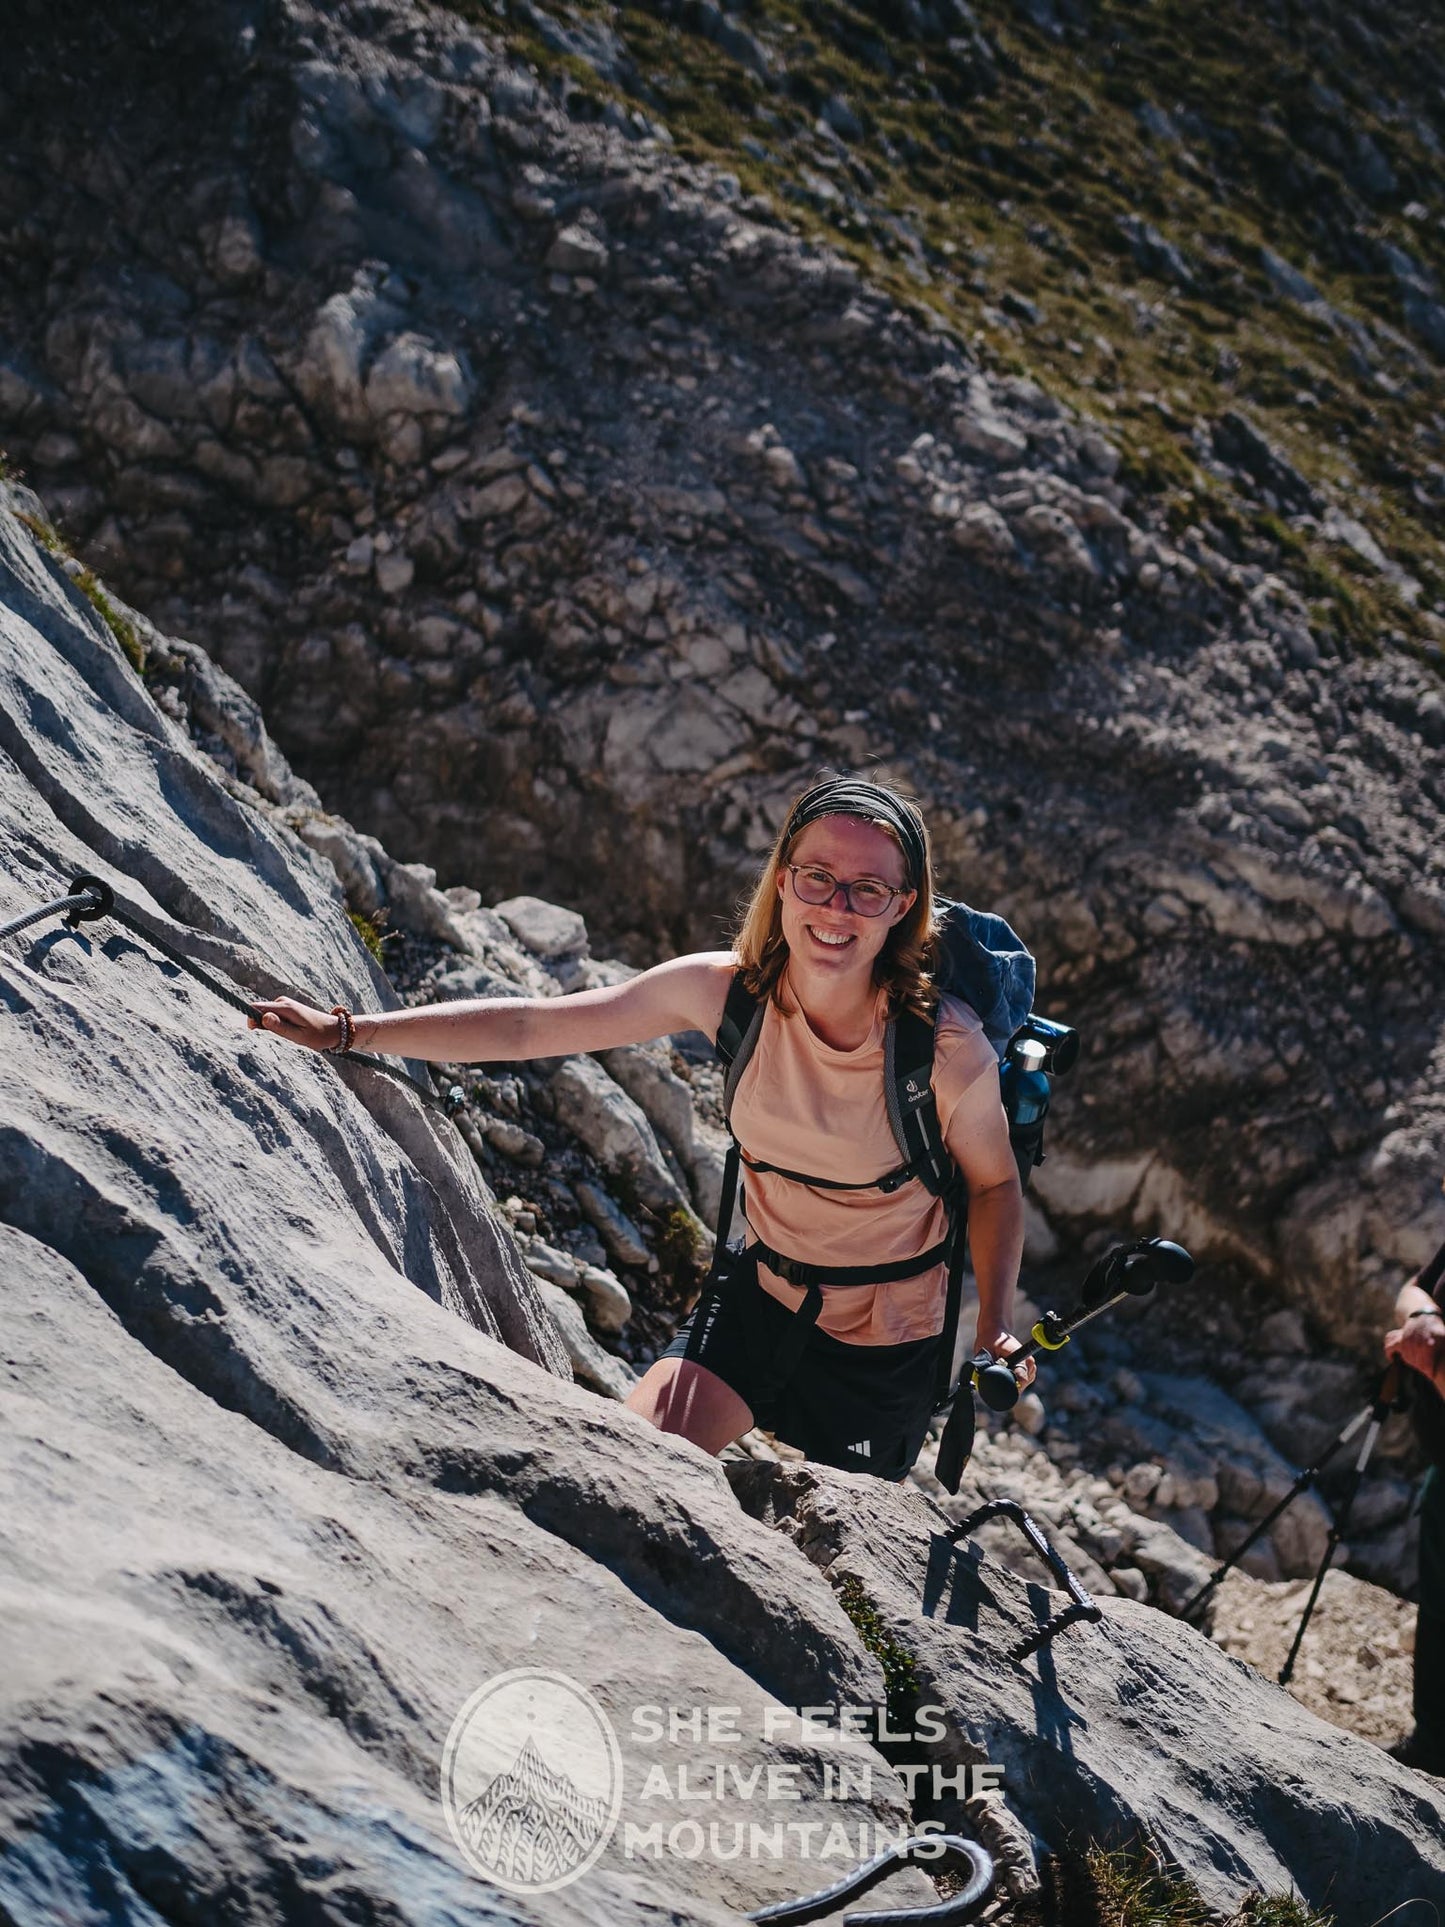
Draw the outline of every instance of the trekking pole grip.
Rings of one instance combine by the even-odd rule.
[[[982,1350],[972,1361],[978,1393],[989,1410],[1000,1412],[1011,1410],[1016,1404],[1022,1392],[1009,1359],[995,1359],[991,1353]]]

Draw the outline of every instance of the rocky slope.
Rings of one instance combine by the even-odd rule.
[[[706,1705],[792,1694],[882,1699],[882,1678],[827,1586],[799,1613],[800,1561],[778,1536],[741,1518],[719,1467],[572,1382],[559,1324],[589,1349],[579,1305],[529,1272],[461,1133],[403,1084],[369,1067],[282,1056],[152,942],[153,936],[245,996],[327,983],[361,1002],[392,999],[344,908],[337,876],[251,788],[226,776],[147,695],[110,633],[8,510],[0,514],[0,775],[7,913],[41,902],[78,869],[106,876],[131,922],[34,929],[4,946],[0,1209],[7,1310],[3,1400],[6,1810],[0,1849],[0,1906],[8,1920],[355,1918],[357,1907],[414,1920],[734,1919],[730,1907],[795,1891],[793,1869],[766,1863],[718,1882],[704,1863],[648,1869],[618,1853],[581,1888],[545,1900],[482,1885],[449,1840],[438,1797],[443,1744],[468,1695],[494,1674],[541,1659],[598,1690],[624,1728],[634,1704],[665,1691]],[[444,920],[453,906],[375,852],[392,903]],[[901,1784],[880,1757],[877,1790],[842,1807],[852,1820],[904,1815]],[[211,694],[244,721],[246,699],[212,679]],[[916,1872],[895,1878],[897,1897],[934,1891]],[[648,1762],[631,1748],[635,1796]]]
[[[1426,421],[1438,387],[1428,234],[1382,291],[1340,237],[1373,221],[1379,249],[1432,186],[1428,107],[1353,142],[1317,213],[1339,256],[1313,308],[1274,233],[1270,289],[1170,240],[1168,206],[1133,232],[1097,290],[1141,331],[1065,382],[1074,336],[1029,320],[1024,257],[1087,281],[1090,262],[1010,240],[1013,310],[973,330],[970,281],[936,232],[888,209],[895,167],[924,165],[869,90],[881,73],[900,114],[938,100],[1016,116],[1022,87],[1075,85],[1103,104],[1114,169],[1076,193],[1127,196],[1126,148],[1162,195],[1268,220],[1268,176],[1226,128],[1210,148],[1182,106],[1122,121],[1116,93],[1175,72],[1114,15],[915,8],[869,68],[860,9],[835,9],[851,90],[807,104],[810,42],[787,7],[461,14],[394,3],[316,10],[295,1],[107,13],[72,0],[17,44],[0,179],[7,275],[0,296],[0,435],[45,487],[69,538],[144,608],[205,644],[263,703],[279,742],[325,798],[394,851],[495,902],[537,892],[583,911],[607,949],[635,960],[715,937],[794,783],[822,762],[876,763],[928,803],[945,886],[1010,912],[1040,954],[1046,1007],[1083,1024],[1090,1055],[1059,1103],[1058,1154],[1040,1175],[1039,1201],[1068,1245],[1125,1223],[1184,1235],[1226,1280],[1254,1279],[1302,1308],[1311,1334],[1368,1349],[1396,1281],[1441,1235],[1441,949],[1445,926],[1435,552],[1370,501],[1364,477],[1317,462],[1272,405],[1262,339],[1322,329],[1336,386],[1304,371],[1331,408],[1348,402],[1340,357],[1362,357],[1374,420],[1339,424],[1362,462],[1400,411]],[[1217,325],[1220,375],[1181,399],[1138,384]],[[965,157],[1042,196],[1043,161],[983,144]],[[1389,50],[1330,21],[1339,66]],[[1056,129],[1045,141],[1057,223],[1071,220]],[[1321,104],[1319,146],[1358,109]],[[743,137],[742,93],[774,131]],[[1321,595],[1326,554],[1355,567]],[[975,211],[1003,234],[1008,195]],[[1133,77],[1094,86],[1106,54]]]
[[[424,1066],[340,1064],[279,1049],[157,946],[163,943],[235,995],[333,990],[383,1006],[393,996],[344,906],[359,871],[441,994],[536,989],[589,969],[574,920],[532,900],[484,913],[462,887],[446,895],[319,805],[272,747],[251,703],[194,646],[162,636],[0,507],[0,783],[7,918],[86,870],[110,880],[128,920],[37,927],[0,945],[6,1076],[0,1101],[0,1225],[8,1308],[0,1432],[9,1492],[3,1532],[5,1818],[0,1903],[8,1919],[349,1919],[381,1907],[399,1920],[721,1920],[834,1876],[856,1856],[857,1827],[961,1817],[932,1779],[988,1759],[1004,1768],[1005,1795],[967,1808],[1008,1869],[996,1920],[1037,1920],[1040,1890],[1069,1864],[1068,1830],[1121,1840],[1143,1821],[1217,1908],[1289,1882],[1341,1911],[1429,1890],[1442,1811],[1431,1783],[1336,1731],[1125,1591],[1169,1597],[1199,1561],[1165,1519],[1109,1537],[1115,1500],[1041,1464],[1031,1479],[1041,1513],[1105,1600],[1105,1624],[1073,1629],[1021,1672],[1001,1657],[1051,1598],[997,1528],[950,1556],[940,1528],[997,1481],[1027,1491],[1038,1446],[1021,1430],[984,1445],[965,1493],[940,1510],[925,1458],[911,1491],[784,1464],[760,1437],[724,1467],[622,1412],[614,1401],[628,1367],[601,1343],[627,1316],[621,1272],[644,1290],[706,1177],[651,1132],[687,1083],[680,1070],[617,1058],[648,1113],[591,1059],[516,1068],[552,1094],[548,1240],[515,1239],[485,1171],[539,1169],[501,1079],[460,1068],[467,1100],[454,1122],[424,1097]],[[743,1744],[727,1754],[684,1728],[665,1767],[802,1772],[800,1824],[846,1823],[847,1847],[737,1861],[681,1848],[628,1859],[624,1832],[576,1886],[521,1897],[476,1877],[448,1837],[437,1793],[444,1741],[467,1695],[499,1672],[539,1663],[589,1687],[619,1726],[623,1826],[659,1817],[645,1792],[659,1756],[631,1715],[640,1704],[743,1708]],[[853,1744],[850,1783],[818,1798],[834,1754],[788,1710],[833,1703],[888,1709],[895,1733],[921,1698],[946,1716],[931,1742]],[[590,1179],[604,1240],[628,1190],[644,1249],[595,1265],[580,1205]],[[1370,1868],[1336,1863],[1327,1896],[1316,1841],[1346,1813],[1370,1820]],[[708,1817],[727,1830],[760,1818],[734,1784]],[[891,1876],[881,1902],[933,1897],[934,1884],[916,1869]],[[1045,1730],[1094,1734],[1071,1771]],[[154,697],[125,660],[124,637],[156,664]],[[1275,1784],[1281,1746],[1300,1774]]]

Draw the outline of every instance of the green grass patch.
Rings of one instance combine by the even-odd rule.
[[[861,1643],[878,1661],[883,1672],[890,1727],[900,1733],[910,1728],[919,1693],[916,1663],[907,1646],[890,1630],[860,1580],[847,1574],[836,1589],[839,1602],[858,1633]]]
[[[1384,0],[1370,45],[1342,38],[1329,19],[1315,24],[1307,50],[1290,22],[1243,0],[1201,14],[1193,0],[1097,0],[1088,29],[1057,37],[1035,29],[1008,0],[977,0],[982,42],[904,37],[886,0],[757,0],[730,19],[781,64],[772,83],[699,32],[667,1],[557,0],[559,20],[603,22],[623,43],[636,72],[625,88],[602,80],[573,54],[556,54],[527,20],[496,14],[486,0],[454,1],[549,82],[664,122],[681,155],[728,170],[810,239],[836,249],[902,307],[956,333],[996,370],[1020,370],[1102,424],[1122,444],[1125,484],[1159,507],[1176,534],[1219,494],[1192,456],[1192,427],[1242,403],[1311,483],[1347,505],[1422,585],[1422,609],[1445,596],[1445,556],[1435,504],[1445,485],[1445,380],[1422,346],[1412,366],[1399,288],[1374,246],[1403,247],[1445,286],[1445,226],[1408,213],[1445,196],[1445,159],[1436,152],[1431,71],[1445,64],[1445,17]],[[1320,570],[1350,573],[1347,557],[1317,563],[1310,542],[1279,545],[1260,504],[1240,492],[1235,517],[1304,593],[1319,596]],[[1388,629],[1419,632],[1421,624],[1377,578],[1340,603],[1359,645],[1378,604]],[[1140,215],[1185,256],[1192,279],[1175,287],[1156,263],[1136,259],[1120,221]],[[1265,245],[1291,263],[1341,319],[1330,325],[1272,289],[1260,253]],[[863,131],[839,142],[817,132],[819,114],[839,93]],[[1356,324],[1406,335],[1404,350],[1367,333],[1382,381],[1360,365]],[[1000,308],[1006,290],[1038,303],[1037,326]],[[1131,395],[1168,395],[1168,419],[1130,406]],[[1392,191],[1366,190],[1360,168],[1376,168]],[[1332,232],[1356,237],[1333,257]]]
[[[1316,1911],[1295,1896],[1274,1895],[1270,1896],[1259,1895],[1248,1900],[1230,1927],[1334,1927],[1333,1917]]]
[[[1095,1842],[1085,1850],[1083,1872],[1094,1917],[1089,1927],[1221,1927],[1219,1914],[1205,1905],[1196,1885],[1169,1865],[1153,1845],[1142,1839],[1125,1848],[1107,1849]],[[1316,1912],[1293,1895],[1250,1895],[1222,1927],[1334,1927],[1333,1917]]]
[[[88,567],[78,564],[67,544],[51,524],[37,517],[21,512],[18,517],[45,551],[64,565],[68,580],[89,602],[108,629],[137,675],[143,676],[146,668],[146,652],[136,627],[113,602],[96,575]]]
[[[690,1285],[703,1265],[705,1247],[699,1236],[699,1222],[694,1214],[680,1204],[665,1212],[653,1216],[654,1244],[660,1267],[675,1279],[685,1279]]]
[[[1215,1927],[1215,1916],[1204,1906],[1195,1884],[1168,1869],[1161,1857],[1146,1845],[1110,1850],[1095,1844],[1086,1853],[1085,1864],[1100,1927]]]
[[[115,606],[90,568],[82,567],[71,579],[91,603],[138,675],[144,675],[147,661],[145,650],[134,624]]]
[[[390,933],[385,933],[377,921],[357,910],[349,909],[347,913],[348,919],[378,965],[385,967],[384,945]],[[379,915],[385,917],[384,911]]]

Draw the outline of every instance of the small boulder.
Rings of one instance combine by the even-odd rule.
[[[605,273],[609,260],[609,251],[604,241],[589,228],[579,223],[563,226],[555,236],[545,259],[545,266],[554,273],[582,275],[599,280]]]
[[[953,544],[967,552],[994,559],[1003,559],[1013,556],[1016,547],[1013,535],[1003,517],[993,506],[985,502],[974,502],[965,507],[950,531]]]
[[[575,912],[531,896],[519,896],[494,905],[495,912],[528,951],[547,962],[567,956],[584,954],[589,946],[584,919]]]
[[[398,335],[376,357],[365,382],[366,405],[373,417],[439,415],[455,418],[467,415],[474,397],[474,381],[461,359],[455,354],[437,348],[413,332]]]
[[[415,572],[415,565],[410,557],[399,551],[376,557],[375,568],[375,577],[378,589],[385,595],[399,595],[411,586]]]
[[[1137,264],[1147,273],[1185,289],[1194,286],[1195,274],[1180,249],[1151,224],[1132,214],[1119,217],[1119,227]]]

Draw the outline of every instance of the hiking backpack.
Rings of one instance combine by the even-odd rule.
[[[813,1265],[758,1243],[747,1248],[773,1273],[808,1293],[798,1312],[799,1330],[775,1365],[779,1380],[793,1366],[821,1306],[821,1285],[883,1284],[914,1276],[946,1261],[948,1282],[935,1385],[934,1414],[949,1413],[938,1455],[938,1477],[948,1490],[956,1491],[972,1440],[972,1396],[966,1371],[955,1389],[952,1375],[966,1247],[967,1194],[962,1178],[945,1145],[932,1086],[936,1023],[907,1010],[889,1018],[885,1032],[884,1088],[887,1111],[901,1162],[880,1178],[853,1184],[746,1159],[731,1129],[732,1099],[761,1032],[765,1003],[748,992],[739,971],[732,979],[716,1044],[725,1072],[723,1109],[730,1135],[718,1222],[714,1276],[724,1262],[738,1183],[744,1169],[764,1171],[823,1190],[895,1190],[915,1178],[948,1204],[948,1230],[943,1240],[917,1257],[880,1265],[845,1267]],[[1029,1018],[1036,978],[1034,959],[1004,919],[942,898],[937,907],[938,956],[933,978],[939,990],[957,997],[975,1010],[1006,1074],[1010,1045],[1022,1030],[1058,1033],[1055,1069],[1067,1069],[1078,1049],[1074,1034]],[[1024,1184],[1032,1165],[1042,1160],[1042,1112],[1036,1104],[1031,1115],[1010,1119],[1010,1137]]]

